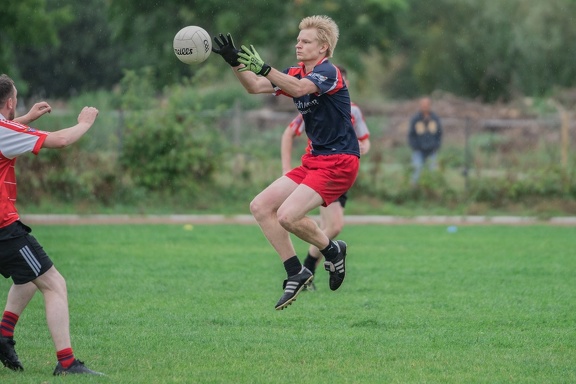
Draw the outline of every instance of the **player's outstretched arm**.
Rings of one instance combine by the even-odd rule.
[[[43,144],[43,148],[62,148],[71,145],[81,138],[92,126],[99,112],[95,107],[84,107],[78,117],[78,124],[71,127],[52,132],[47,136]]]
[[[253,73],[248,71],[244,72],[240,72],[239,70],[233,69],[234,73],[242,85],[248,93],[253,94],[261,94],[265,93],[270,94],[274,93],[274,88],[271,83],[266,77],[262,77],[258,76]]]
[[[233,39],[229,32],[226,36],[220,32],[219,36],[213,36],[214,44],[211,51],[221,56],[233,69],[236,76],[247,91],[251,94],[272,93],[274,90],[270,82],[264,78],[260,78],[252,73],[248,72],[244,73],[242,70],[242,65],[239,61],[239,55],[240,51],[235,47]]]
[[[46,113],[50,113],[52,109],[50,105],[46,102],[42,101],[33,105],[29,112],[22,116],[14,119],[17,122],[26,125],[28,125]]]
[[[271,83],[279,87],[285,92],[293,97],[299,97],[308,94],[319,92],[318,87],[311,81],[307,79],[298,79],[283,73],[271,67],[262,60],[252,44],[249,48],[242,44],[242,48],[238,55],[238,61],[245,66],[237,72],[250,74],[252,78],[262,79],[265,77]],[[264,76],[259,78],[257,75]]]

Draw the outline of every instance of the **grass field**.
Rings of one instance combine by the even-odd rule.
[[[317,292],[303,292],[295,303],[283,311],[274,311],[284,277],[283,267],[256,225],[197,225],[190,231],[181,225],[85,226],[34,226],[34,233],[68,281],[73,346],[77,356],[91,368],[106,373],[107,377],[52,377],[55,356],[45,321],[42,297],[37,295],[23,314],[16,330],[17,350],[26,370],[19,373],[0,368],[0,383],[448,383],[576,383],[576,229],[572,227],[538,226],[465,226],[450,234],[445,226],[409,225],[390,226],[370,225],[347,226],[340,237],[349,243],[348,275],[343,286],[336,292],[329,291],[326,272],[320,270],[316,280]],[[3,302],[11,280],[0,280],[0,298]],[[305,243],[295,240],[299,254],[305,255]]]

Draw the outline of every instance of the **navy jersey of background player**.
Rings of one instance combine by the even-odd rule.
[[[298,66],[287,68],[282,72],[299,79],[306,78],[311,81],[320,89],[319,93],[309,94],[293,99],[296,106],[304,120],[306,133],[311,142],[313,155],[343,154],[351,154],[360,157],[358,141],[352,124],[350,100],[348,89],[338,68],[325,59],[324,59],[314,67],[313,71],[306,75],[303,63]],[[282,94],[293,97],[275,86],[276,95]]]

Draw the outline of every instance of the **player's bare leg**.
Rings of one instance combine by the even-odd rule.
[[[277,210],[287,197],[295,190],[298,185],[288,177],[283,176],[275,181],[269,186],[254,198],[250,205],[250,210],[260,227],[264,235],[279,255],[283,262],[295,255],[295,250],[287,230],[281,226],[278,220]]]
[[[303,240],[319,248],[326,260],[324,264],[325,268],[330,274],[330,279],[329,283],[331,290],[335,290],[339,288],[344,280],[345,274],[346,243],[342,241],[332,241],[320,228],[314,220],[305,215],[309,212],[322,204],[323,200],[319,194],[306,185],[301,184],[294,191],[278,209],[278,219],[281,225],[287,230]]]
[[[54,266],[45,273],[33,281],[42,293],[44,297],[47,322],[55,347],[57,351],[71,347],[69,328],[69,314],[66,283],[61,274],[57,271]]]
[[[20,371],[24,369],[15,350],[15,342],[13,337],[14,329],[19,318],[23,311],[34,295],[37,289],[33,283],[30,282],[25,284],[12,285],[9,291],[2,321],[3,326],[0,336],[0,360],[6,367],[15,371]],[[4,323],[5,319],[8,322]]]
[[[54,266],[45,273],[33,281],[44,296],[47,323],[52,337],[59,361],[54,371],[54,375],[82,374],[101,375],[103,374],[93,371],[86,367],[83,362],[75,358],[71,345],[69,315],[69,311],[67,295],[67,288],[65,280]],[[66,360],[61,360],[64,355]]]
[[[339,201],[336,201],[326,207],[320,206],[320,227],[325,234],[331,239],[337,238],[344,226],[344,209]],[[318,248],[312,245],[309,248],[309,254],[319,260],[322,258],[322,254]]]
[[[329,243],[329,239],[314,220],[306,215],[312,210],[320,206],[323,202],[322,197],[315,191],[306,185],[300,184],[278,209],[277,218],[281,226],[301,239],[321,249],[325,248]]]
[[[331,239],[335,239],[340,233],[344,225],[344,209],[339,201],[337,201],[326,207],[320,206],[320,221],[319,225],[323,232]],[[314,275],[317,268],[322,262],[323,257],[320,251],[316,246],[310,245],[306,258],[304,261],[304,266],[310,270]],[[308,285],[307,290],[312,291],[317,290],[315,285],[313,282]]]
[[[298,295],[313,279],[313,274],[307,269],[302,266],[297,256],[288,231],[281,224],[279,218],[278,209],[290,195],[299,186],[289,178],[283,176],[272,184],[258,195],[252,202],[250,206],[251,211],[262,230],[265,236],[273,247],[277,252],[282,260],[287,273],[287,277],[283,284],[284,293],[276,304],[274,309],[281,310],[285,308],[295,301]]]
[[[20,316],[25,308],[33,297],[37,290],[36,284],[29,282],[29,283],[16,285],[14,283],[11,287],[8,294],[5,309],[5,311],[8,311]]]

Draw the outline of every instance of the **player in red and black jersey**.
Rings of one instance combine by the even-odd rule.
[[[15,351],[14,330],[21,314],[38,289],[43,294],[45,303],[47,322],[56,350],[58,362],[54,371],[54,375],[75,373],[100,374],[87,368],[80,360],[76,359],[71,346],[69,326],[69,314],[66,284],[64,279],[36,239],[30,234],[31,229],[21,222],[15,205],[17,195],[15,165],[18,156],[28,153],[38,154],[42,148],[63,148],[75,142],[85,134],[93,124],[98,114],[98,110],[92,107],[85,107],[78,116],[78,124],[68,128],[53,132],[39,131],[26,125],[52,110],[50,105],[45,102],[35,104],[29,113],[19,118],[15,118],[17,102],[17,90],[12,80],[7,75],[0,75],[0,272],[5,278],[12,277],[13,283],[7,297],[6,305],[0,321],[0,361],[8,368],[20,372],[23,367]]]
[[[313,274],[300,263],[290,237],[290,233],[317,247],[325,258],[325,268],[330,274],[329,284],[332,291],[340,288],[345,276],[346,243],[340,240],[332,241],[307,214],[318,206],[327,206],[335,201],[353,185],[358,172],[360,153],[358,143],[351,120],[351,107],[348,89],[338,68],[330,62],[339,37],[339,28],[329,16],[311,16],[303,19],[298,26],[300,30],[295,47],[298,65],[282,71],[276,70],[263,61],[253,46],[247,47],[243,45],[241,50],[237,50],[230,35],[215,37],[214,52],[221,55],[233,68],[235,74],[246,90],[252,94],[272,93],[291,97],[305,123],[306,133],[311,142],[311,152],[303,156],[301,164],[272,183],[251,202],[250,209],[265,235],[282,260],[288,276],[284,283],[284,293],[275,306],[277,310],[283,309],[294,301],[301,290],[313,280]]]
[[[339,235],[344,225],[344,210],[349,195],[345,192],[338,200],[325,207],[320,206],[320,226],[325,233],[332,239]],[[292,153],[293,143],[295,139],[305,133],[305,125],[302,115],[298,114],[285,129],[281,139],[281,153],[282,171],[284,175],[292,169]],[[358,140],[361,156],[367,154],[371,146],[370,139],[370,133],[362,112],[358,105],[352,102],[351,105],[352,123]],[[313,273],[315,273],[318,263],[322,260],[322,256],[320,252],[316,247],[311,245],[303,265]],[[349,86],[349,81],[347,77],[347,72],[345,68],[338,66],[347,86]],[[308,290],[315,290],[314,281],[308,285]],[[308,140],[308,145],[306,148],[306,153],[311,153],[310,140]]]

